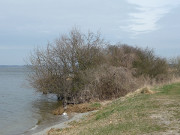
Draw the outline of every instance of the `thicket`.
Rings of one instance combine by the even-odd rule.
[[[131,91],[133,91],[142,86],[145,82],[147,83],[167,81],[170,77],[169,76],[169,67],[166,59],[156,56],[152,50],[148,48],[144,49],[123,44],[124,45],[117,43],[116,45],[112,45],[104,41],[100,34],[96,33],[89,32],[86,34],[81,33],[78,29],[73,29],[68,35],[64,35],[57,39],[52,43],[48,43],[46,50],[37,48],[30,57],[30,64],[33,72],[30,76],[31,85],[39,91],[47,94],[49,93],[53,93],[57,95],[58,99],[62,100],[64,104],[69,103],[79,103],[86,102],[92,100],[102,100],[116,98],[124,95]]]
[[[171,67],[172,73],[176,75],[177,76],[175,77],[180,76],[180,56],[170,59],[170,61],[169,62]]]

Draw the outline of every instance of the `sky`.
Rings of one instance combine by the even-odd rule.
[[[153,48],[157,55],[168,58],[180,55],[180,0],[0,0],[0,65],[24,65],[33,49],[38,46],[45,47],[49,41],[51,42],[62,34],[67,33],[75,26],[81,29],[82,32],[86,32],[89,30],[94,32],[99,31],[101,32],[103,37],[108,41],[112,43],[120,42],[121,43],[125,43],[134,46]]]

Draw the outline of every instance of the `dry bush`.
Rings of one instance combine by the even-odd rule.
[[[93,88],[90,89],[93,89],[92,93],[94,94],[94,98],[100,99],[101,100],[105,100],[115,98],[126,95],[128,92],[136,90],[137,88],[141,86],[140,80],[139,80],[132,75],[132,71],[126,68],[122,67],[115,67],[109,66],[111,67],[103,66],[102,67],[98,69],[99,70],[95,72],[95,79],[92,83]]]
[[[102,63],[103,63],[103,55],[100,45],[104,45],[105,43],[99,34],[95,34],[90,32],[88,34],[84,34],[75,28],[68,35],[64,35],[57,39],[56,39],[54,43],[48,43],[47,48],[43,50],[37,49],[33,53],[30,58],[30,64],[33,72],[30,75],[30,81],[32,86],[36,88],[40,91],[44,93],[52,93],[57,94],[58,98],[66,102],[78,102],[74,100],[76,100],[79,92],[83,89],[86,83],[88,83],[83,75],[84,71],[89,69],[94,68]]]
[[[171,72],[177,77],[179,77],[180,75],[180,56],[173,58],[170,60],[170,64]]]
[[[53,93],[57,95],[58,99],[62,100],[65,105],[68,103],[82,103],[87,102],[94,99],[98,100],[102,100],[116,98],[124,95],[131,91],[135,90],[141,86],[146,83],[162,82],[166,81],[170,78],[168,72],[169,68],[167,63],[165,59],[155,56],[152,50],[148,49],[143,49],[126,45],[116,44],[118,45],[109,45],[101,38],[100,34],[95,34],[90,32],[87,34],[82,34],[78,29],[73,29],[68,35],[64,35],[57,39],[52,43],[48,43],[47,48],[45,49],[36,49],[30,58],[30,66],[33,72],[30,75],[30,79],[31,85],[41,92],[46,93]]]
[[[136,55],[134,51],[132,51],[136,49],[135,48],[127,45],[116,44],[118,45],[109,45],[107,48],[107,53],[108,57],[107,57],[108,59],[107,60],[111,66],[121,67],[125,67],[130,69],[133,68],[133,62],[135,61],[136,57]]]
[[[138,77],[144,75],[142,76],[147,76],[153,79],[157,77],[158,80],[159,77],[157,76],[162,75],[166,75],[168,76],[169,67],[166,59],[162,58],[159,57],[154,54],[153,50],[147,48],[145,49],[130,46],[126,45],[116,44],[118,45],[109,45],[107,49],[107,56],[108,54],[107,60],[109,63],[109,65],[119,67],[125,67],[129,69],[136,69],[136,74],[134,74]]]
[[[154,78],[155,78],[160,75],[168,75],[168,73],[169,69],[168,64],[166,59],[162,58],[159,57],[154,54],[153,50],[147,49],[149,48],[143,49],[137,48],[136,55],[137,55],[137,59],[134,61],[133,66],[133,67],[137,69],[137,74],[136,74],[137,76],[142,75],[148,76],[153,79]]]

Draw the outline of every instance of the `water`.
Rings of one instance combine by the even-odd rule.
[[[30,72],[27,68],[23,67],[13,66],[14,67],[3,66],[5,67],[0,66],[0,135],[9,135],[28,134],[42,129],[48,126],[55,124],[60,121],[64,121],[68,118],[64,118],[61,116],[52,116],[51,111],[61,104],[56,100],[56,99],[55,95],[43,95],[37,92],[27,84],[27,73]]]

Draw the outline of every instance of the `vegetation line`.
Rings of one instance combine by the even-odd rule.
[[[135,92],[134,96],[126,96],[126,100],[122,100],[122,97],[105,106],[99,111],[88,116],[84,119],[78,122],[74,121],[69,123],[70,127],[63,129],[51,129],[48,133],[48,135],[62,135],[60,134],[67,135],[92,135],[90,134],[99,135],[106,135],[104,134],[113,135],[121,135],[127,134],[133,135],[140,134],[138,135],[149,134],[157,135],[162,134],[180,134],[180,120],[179,122],[180,114],[180,83],[172,83],[174,84],[164,85],[161,87],[153,89],[153,94],[145,92],[149,89],[141,89],[141,93],[137,94]]]
[[[29,80],[32,86],[44,94],[55,93],[60,101],[61,99],[65,108],[67,104],[78,104],[93,101],[109,100],[123,96],[145,85],[152,85],[162,83],[166,83],[177,77],[180,72],[180,62],[179,58],[171,61],[171,64],[164,58],[159,57],[154,54],[153,50],[148,48],[144,49],[138,47],[134,47],[124,44],[110,44],[103,39],[99,33],[88,32],[87,34],[82,33],[75,27],[69,34],[61,36],[51,43],[48,43],[46,49],[36,49],[32,54],[29,61],[33,72],[28,76],[30,76]]]

